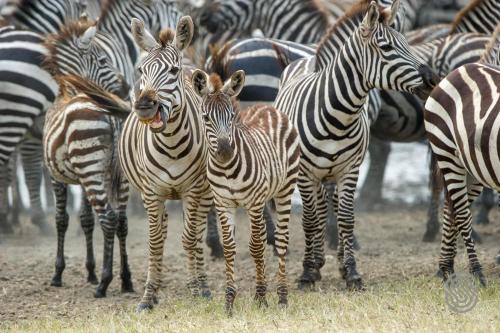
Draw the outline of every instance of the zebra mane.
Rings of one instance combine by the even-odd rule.
[[[173,29],[169,28],[165,28],[167,29],[164,29],[160,32],[159,39],[161,46],[164,47],[168,44],[172,43],[175,37],[176,33]]]
[[[491,64],[498,66],[500,66],[500,63],[496,63],[500,60],[500,22],[496,28],[491,37],[491,38],[485,47],[485,50],[481,57],[479,61],[480,63]]]
[[[219,93],[221,90],[223,86],[223,82],[220,76],[216,73],[211,73],[209,77],[210,86],[211,86],[212,93]]]
[[[126,102],[119,97],[101,87],[92,81],[81,77],[77,75],[70,74],[68,75],[59,75],[55,77],[56,81],[61,86],[61,94],[63,101],[73,98],[76,94],[80,93],[84,94],[98,107],[107,111],[113,115],[123,118],[126,118],[130,112],[131,108],[130,104]]]
[[[338,30],[342,27],[349,21],[355,18],[361,18],[366,12],[372,0],[360,0],[349,8],[344,15],[337,20],[334,24],[330,26],[325,34],[320,41],[317,47],[316,54],[316,70],[320,70],[325,68],[328,63],[327,57],[322,56],[325,49],[332,46],[330,42],[332,37],[336,34]],[[380,12],[379,18],[379,22],[385,22],[387,14],[383,9],[383,7],[379,6]]]
[[[43,67],[54,76],[60,75],[60,66],[57,59],[58,49],[61,44],[65,44],[84,34],[88,28],[95,25],[95,22],[85,17],[83,17],[78,20],[72,21],[61,27],[61,29],[58,33],[46,35],[43,45],[48,49],[48,53],[43,62]]]
[[[227,54],[230,49],[231,42],[227,42],[221,47],[217,45],[210,44],[209,46],[210,56],[211,60],[209,64],[210,65],[208,69],[210,72],[218,74],[221,79],[225,79],[224,73],[228,71],[225,63],[224,65],[224,60]]]
[[[462,22],[463,18],[467,16],[471,12],[479,5],[480,5],[483,0],[472,0],[465,6],[456,14],[452,23],[451,24],[451,29],[450,33],[452,33],[456,32],[458,25]]]

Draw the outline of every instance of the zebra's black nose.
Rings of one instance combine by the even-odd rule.
[[[423,65],[419,67],[419,72],[422,77],[424,83],[428,88],[433,89],[435,85],[437,85],[440,81],[438,76],[432,71],[430,67],[426,65]]]
[[[230,142],[228,138],[219,138],[217,141],[217,149],[216,156],[219,161],[223,163],[228,162],[232,156],[233,154],[233,150],[231,146]]]

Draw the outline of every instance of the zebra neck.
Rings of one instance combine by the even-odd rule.
[[[190,136],[194,129],[192,129],[189,120],[189,112],[187,104],[186,104],[178,110],[174,112],[168,121],[167,121],[165,129],[161,132],[154,135],[155,139],[160,142],[164,144],[165,147],[176,147],[182,144],[186,140],[186,136]]]
[[[362,109],[370,89],[366,82],[360,60],[356,55],[361,54],[362,50],[355,50],[358,44],[357,37],[349,40],[340,51],[335,61],[329,65],[320,73],[319,88],[324,87],[325,93],[320,95],[320,105],[324,116],[334,118],[346,125],[354,120]]]
[[[453,23],[452,31],[453,33],[462,32],[476,32],[488,34],[492,34],[500,20],[500,0],[474,0],[460,12],[457,15]]]

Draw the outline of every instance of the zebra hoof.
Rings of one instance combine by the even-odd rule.
[[[346,281],[347,289],[351,291],[361,291],[365,290],[362,280],[360,276],[356,274],[350,277],[348,277]]]
[[[438,269],[434,276],[441,279],[444,279],[444,272],[440,269]]]
[[[232,317],[233,315],[233,302],[226,301],[225,306],[225,311],[228,317]]]
[[[496,257],[495,262],[496,260],[496,264],[500,265],[500,255],[499,253]]]
[[[106,290],[98,287],[96,290],[96,291],[94,295],[95,298],[105,298],[106,296]]]
[[[159,301],[157,296],[155,295],[154,294],[152,298],[153,304],[157,305],[158,303],[159,305]]]
[[[124,280],[123,282],[122,280],[121,291],[123,293],[131,293],[135,292],[133,286],[132,281],[130,280]]]
[[[287,308],[288,306],[288,300],[286,296],[281,296],[279,297],[278,306],[282,308]]]
[[[203,289],[200,296],[203,298],[207,299],[211,299],[212,297],[210,290],[206,289]]]
[[[142,313],[146,311],[147,310],[152,310],[154,306],[153,305],[149,303],[145,303],[141,302],[142,303],[139,303],[136,309],[137,314],[138,313]]]
[[[487,286],[487,282],[486,278],[482,272],[483,271],[477,271],[479,272],[474,272],[472,273],[475,278],[476,278],[479,283],[481,287],[485,287]]]
[[[426,243],[434,242],[436,238],[438,230],[431,230],[427,229],[422,239],[423,242],[428,242]]]
[[[51,281],[50,285],[56,287],[62,287],[62,282],[61,278],[54,277]]]
[[[298,282],[298,289],[304,291],[310,291],[314,290],[315,284],[315,282],[311,280],[301,279]]]
[[[93,274],[89,274],[88,279],[87,277],[87,282],[93,285],[97,285],[99,283],[97,278],[95,274],[95,273]]]
[[[256,302],[259,308],[264,308],[262,307],[268,308],[268,303],[266,299],[265,295],[255,295],[254,299]]]
[[[345,280],[347,279],[347,271],[344,265],[342,264],[340,264],[339,269],[339,273],[342,279]]]

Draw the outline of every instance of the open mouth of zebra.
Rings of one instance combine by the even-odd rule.
[[[163,112],[163,110],[162,106],[159,106],[155,114],[151,118],[147,119],[141,119],[140,121],[144,124],[148,125],[152,131],[156,133],[162,131],[165,127],[166,122],[165,119],[165,112]]]

